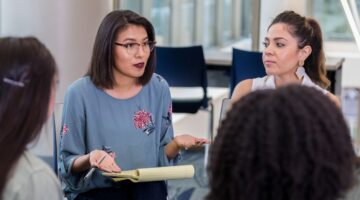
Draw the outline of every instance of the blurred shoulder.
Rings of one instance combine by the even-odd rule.
[[[338,108],[341,108],[341,102],[339,98],[330,92],[326,93],[326,94],[330,99],[331,101],[335,103]]]
[[[48,197],[52,199],[62,199],[62,193],[59,181],[52,170],[47,164],[37,157],[31,153],[27,151],[25,151],[17,163],[12,172],[12,177],[6,186],[3,195],[4,199],[38,199],[41,197]]]

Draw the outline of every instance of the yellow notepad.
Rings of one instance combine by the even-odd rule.
[[[140,169],[123,171],[119,173],[103,173],[103,175],[110,177],[116,182],[125,180],[129,180],[133,182],[142,182],[157,181],[173,179],[179,179],[192,178],[194,175],[194,167],[191,165],[182,165],[178,166],[161,167],[151,168],[142,168]]]

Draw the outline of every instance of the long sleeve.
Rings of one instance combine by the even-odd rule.
[[[85,135],[85,116],[84,103],[81,97],[81,91],[76,90],[74,87],[69,87],[69,88],[65,96],[62,118],[60,149],[59,171],[61,177],[72,190],[78,190],[84,186],[83,177],[85,173],[80,173],[76,174],[72,173],[71,170],[74,160],[79,156],[86,154]]]
[[[89,77],[85,77],[77,81],[70,86],[65,97],[62,120],[62,124],[60,154],[60,175],[66,184],[65,193],[69,199],[73,199],[79,193],[84,192],[93,188],[106,187],[113,187],[112,182],[97,169],[88,181],[84,181],[84,177],[88,170],[81,173],[72,173],[71,170],[74,160],[79,156],[84,155],[96,149],[103,149],[109,151],[109,154],[114,157],[115,161],[122,170],[130,170],[140,168],[164,166],[172,164],[173,160],[169,160],[165,153],[165,147],[173,138],[173,130],[171,122],[171,97],[167,82],[154,76],[148,84],[144,85],[141,91],[133,97],[125,99],[117,99],[108,94],[103,90],[94,86]]]

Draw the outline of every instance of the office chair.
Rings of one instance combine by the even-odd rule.
[[[262,52],[247,51],[233,48],[232,59],[231,75],[230,86],[230,95],[232,95],[232,93],[236,85],[240,82],[244,80],[253,78],[262,77],[266,75],[265,69],[262,60]]]
[[[173,102],[173,112],[178,113],[195,113],[202,108],[210,113],[209,126],[209,133],[212,140],[213,135],[212,131],[213,127],[213,105],[211,99],[207,95],[207,76],[203,50],[202,46],[191,46],[189,47],[156,47],[157,62],[156,73],[164,77],[167,82],[169,83]]]
[[[221,121],[225,119],[226,115],[227,111],[228,112],[230,104],[231,104],[231,99],[229,98],[224,98],[222,101],[221,109],[220,113],[220,117],[219,119],[221,124]]]

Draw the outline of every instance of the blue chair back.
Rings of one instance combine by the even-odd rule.
[[[253,78],[262,77],[266,75],[265,69],[262,60],[262,53],[260,52],[248,51],[236,49],[233,49],[232,58],[231,78],[230,89],[230,95],[231,95],[236,85],[240,82],[244,80]]]
[[[205,63],[203,50],[202,46],[192,46],[188,47],[156,47],[157,62],[156,73],[164,77],[171,87],[202,87],[203,91],[203,98],[198,102],[178,102],[173,100],[173,111],[178,112],[195,113],[201,107],[206,108],[208,107],[207,88],[207,84],[206,67]]]

